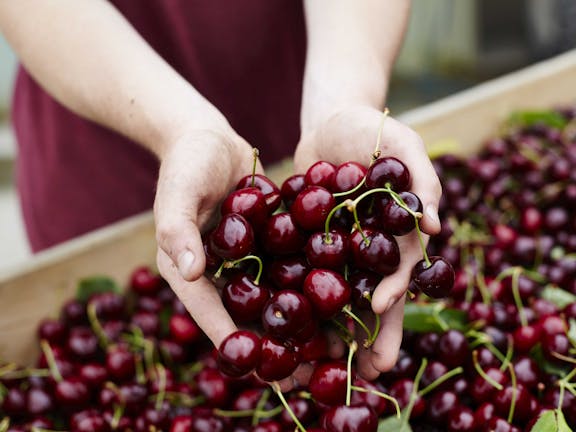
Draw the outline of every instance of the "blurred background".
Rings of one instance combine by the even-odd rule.
[[[479,83],[521,68],[571,49],[576,48],[576,2],[572,0],[413,0],[411,21],[400,56],[397,62],[390,90],[389,106],[395,115],[462,90]],[[0,271],[26,260],[30,255],[21,219],[13,176],[17,152],[9,121],[9,108],[13,82],[17,63],[14,55],[0,33]]]

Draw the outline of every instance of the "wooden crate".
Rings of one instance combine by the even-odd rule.
[[[132,270],[139,265],[155,265],[155,245],[152,213],[145,213],[120,222],[53,248],[37,255],[26,264],[0,275],[0,361],[15,361],[22,364],[32,364],[37,354],[37,344],[33,343],[37,323],[44,317],[56,316],[63,301],[74,294],[76,285],[80,278],[97,275],[108,275],[124,286]],[[496,133],[498,125],[513,111],[519,109],[534,109],[574,103],[576,99],[576,50],[406,113],[399,117],[418,131],[428,145],[449,141],[458,143],[458,153],[469,154],[477,150],[483,140]],[[278,182],[290,173],[290,163],[273,168],[271,175]]]

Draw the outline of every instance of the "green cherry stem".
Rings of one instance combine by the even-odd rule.
[[[373,154],[371,155],[370,166],[379,158],[381,153],[380,148],[380,143],[383,130],[385,122],[390,112],[388,107],[385,107],[382,113],[381,123],[380,124],[377,135],[375,147]]]
[[[514,270],[512,274],[512,292],[515,304],[518,311],[520,322],[522,327],[528,326],[528,321],[526,317],[521,298],[519,291],[519,278],[522,272],[522,268],[517,266]]]
[[[5,417],[0,420],[0,432],[7,432],[10,426],[10,419],[9,417]]]
[[[403,417],[401,426],[400,431],[408,430],[408,422],[413,408],[418,396],[418,389],[420,381],[428,363],[428,359],[423,358],[420,366],[417,372],[413,382],[413,386],[409,401],[403,413]]]
[[[351,386],[352,390],[360,392],[373,394],[389,401],[394,405],[396,413],[396,417],[399,418],[401,417],[401,410],[398,402],[397,399],[391,396],[377,390],[371,389],[367,389],[362,387],[356,386]]]
[[[214,278],[219,278],[224,268],[233,268],[238,264],[244,261],[251,260],[257,261],[258,265],[258,269],[256,277],[254,279],[254,283],[258,286],[263,270],[263,263],[260,257],[253,255],[247,255],[243,257],[236,260],[230,261],[224,261],[221,265],[217,272],[214,274]]]
[[[348,207],[352,202],[351,200],[346,200],[341,203],[333,207],[327,216],[325,222],[325,238],[324,240],[326,244],[331,244],[332,240],[330,234],[330,223],[335,213],[340,209],[344,207]]]
[[[463,368],[459,366],[447,372],[435,380],[422,390],[418,392],[420,396],[424,396],[430,392],[449,379],[456,375],[463,373]]]
[[[254,147],[253,150],[253,163],[252,172],[251,183],[251,187],[254,187],[255,185],[255,179],[257,162],[259,155],[259,151],[258,149]]]
[[[512,423],[515,411],[515,408],[518,397],[517,379],[515,371],[513,366],[510,361],[508,364],[508,369],[510,373],[513,392],[512,394],[512,398],[510,403],[510,407],[507,420],[510,423]]]
[[[105,351],[109,344],[109,340],[97,316],[96,305],[90,301],[87,306],[87,316],[91,327],[97,337],[100,345]]]
[[[346,401],[346,406],[350,406],[351,402],[352,378],[352,363],[353,357],[358,348],[356,341],[352,341],[349,346],[349,350],[347,362],[347,378]]]
[[[477,350],[474,350],[472,354],[473,356],[473,364],[475,369],[480,376],[487,382],[491,385],[498,390],[502,390],[503,386],[488,375],[482,368],[478,361],[478,354]]]
[[[50,370],[50,372],[55,381],[59,382],[63,380],[61,373],[57,365],[53,350],[50,345],[45,339],[40,341],[41,347],[45,357]]]
[[[348,304],[342,308],[342,312],[343,312],[355,321],[365,332],[367,336],[367,337],[364,343],[364,347],[367,348],[371,345],[370,341],[372,340],[373,336],[372,332],[368,328],[364,322],[351,310],[351,306]]]
[[[275,392],[277,396],[288,413],[291,418],[294,422],[298,430],[302,432],[307,432],[306,430],[293,411],[287,402],[279,386],[278,382],[274,381],[275,382],[270,383],[274,392]]]
[[[256,406],[255,411],[253,414],[251,422],[252,426],[256,426],[259,421],[260,417],[260,413],[269,399],[270,395],[270,391],[269,389],[265,389],[262,393],[262,394]]]
[[[165,367],[160,363],[156,365],[156,372],[158,375],[159,385],[159,389],[158,393],[156,397],[155,406],[156,410],[160,410],[164,401],[165,397],[167,382],[167,375]]]

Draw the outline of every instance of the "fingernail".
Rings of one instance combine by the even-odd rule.
[[[440,223],[439,222],[438,212],[436,206],[432,204],[428,204],[426,208],[426,214],[428,218],[432,221],[436,223]]]
[[[189,280],[191,277],[193,268],[193,265],[195,258],[194,254],[191,251],[187,250],[180,254],[178,261],[178,268],[181,275],[185,280]]]

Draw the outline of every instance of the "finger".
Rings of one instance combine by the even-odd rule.
[[[161,272],[175,293],[199,326],[213,343],[215,347],[219,347],[223,339],[238,329],[227,312],[215,287],[206,277],[202,277],[192,282],[183,281],[178,270],[172,260],[162,249],[158,249],[157,260],[158,267]]]
[[[376,340],[371,349],[371,364],[377,371],[382,372],[391,370],[395,364],[397,360],[402,340],[403,330],[403,322],[405,298],[403,295],[386,313],[381,315],[381,324],[380,331]]]
[[[423,256],[419,241],[415,232],[409,234],[401,237],[397,237],[398,245],[402,255],[400,264],[396,272],[383,278],[374,291],[372,299],[372,308],[374,312],[382,314],[388,310],[404,296],[409,284],[413,267]]]
[[[365,343],[367,335],[364,330],[357,328],[356,331],[356,340],[358,344],[357,359],[357,370],[361,377],[370,381],[375,380],[381,372],[373,366],[371,357],[372,355],[372,347],[366,347]],[[375,324],[375,317],[373,312],[365,311],[360,314],[360,317],[369,329],[373,329]]]

